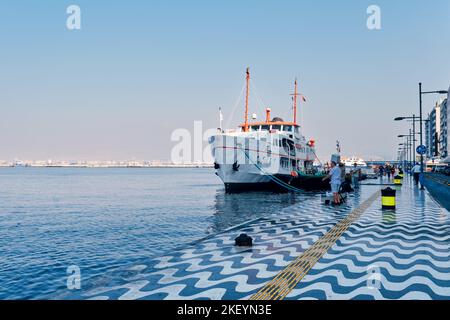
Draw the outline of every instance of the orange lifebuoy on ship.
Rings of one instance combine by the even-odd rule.
[[[292,171],[291,174],[291,176],[296,177],[298,177],[298,173],[296,171]]]

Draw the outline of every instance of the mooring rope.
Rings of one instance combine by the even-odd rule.
[[[314,151],[312,151],[314,155],[318,161],[321,166],[323,166],[322,162],[320,160]]]
[[[241,91],[238,98],[235,103],[231,111],[231,114],[229,115],[227,120],[225,124],[225,128],[228,128],[235,114],[235,112],[244,94],[245,88],[245,80],[242,85]]]
[[[265,175],[269,177],[272,181],[285,188],[291,191],[296,192],[303,192],[303,190],[297,188],[292,186],[273,175],[267,172],[251,159],[249,155],[245,152],[245,150],[241,147],[240,149],[244,154],[249,161],[259,170]]]

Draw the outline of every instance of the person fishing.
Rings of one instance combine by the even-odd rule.
[[[340,204],[339,194],[339,190],[341,185],[341,171],[336,162],[332,160],[331,165],[331,169],[326,177],[325,177],[321,180],[324,181],[330,178],[330,182],[331,190],[333,194],[334,202],[332,202],[336,205]]]

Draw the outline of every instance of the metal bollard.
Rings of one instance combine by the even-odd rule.
[[[253,239],[249,236],[246,234],[240,234],[235,240],[235,246],[244,247],[251,247],[253,244]]]
[[[381,191],[382,205],[382,209],[391,209],[391,210],[396,208],[396,190],[392,189],[388,187],[389,188],[383,189]]]

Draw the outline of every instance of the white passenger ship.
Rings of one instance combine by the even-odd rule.
[[[357,165],[357,167],[367,167],[367,163],[362,159],[354,156],[352,157],[347,159],[343,159],[343,163],[344,163],[346,167],[354,167],[355,162]]]
[[[321,181],[322,176],[315,174],[314,161],[316,159],[315,152],[314,140],[307,141],[301,133],[297,120],[297,99],[300,95],[297,90],[297,81],[295,81],[295,88],[293,96],[293,121],[289,122],[277,117],[271,118],[271,109],[266,109],[266,118],[264,122],[248,122],[249,85],[250,74],[247,68],[246,79],[245,118],[244,123],[240,125],[238,130],[224,130],[219,127],[219,133],[210,139],[216,173],[225,184],[226,191],[259,190],[293,190],[293,188],[326,188],[327,184]]]

